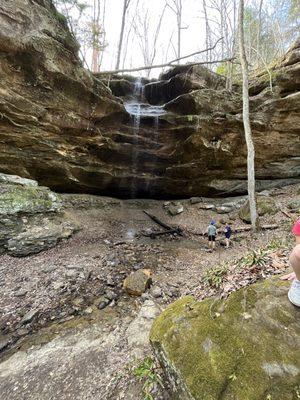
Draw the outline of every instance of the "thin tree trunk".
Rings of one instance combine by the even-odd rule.
[[[120,35],[119,40],[117,55],[116,68],[117,71],[119,69],[120,61],[122,46],[123,39],[125,26],[126,14],[130,1],[131,0],[123,0],[123,9],[122,18]]]
[[[244,37],[244,28],[243,24],[244,20],[244,0],[240,0],[239,9],[239,43],[240,59],[242,71],[243,83],[243,120],[245,136],[247,147],[247,163],[248,185],[248,194],[249,200],[251,221],[252,229],[255,230],[257,229],[257,212],[256,208],[255,187],[255,167],[254,169],[255,151],[252,136],[249,114],[249,101],[248,78],[248,66],[245,52]]]

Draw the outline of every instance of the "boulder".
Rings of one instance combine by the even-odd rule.
[[[74,225],[67,222],[54,222],[47,219],[39,219],[40,226],[32,225],[34,226],[28,226],[25,231],[18,234],[9,239],[6,246],[7,251],[10,255],[19,257],[37,253],[55,246],[61,240],[69,238],[73,233],[75,229]]]
[[[60,240],[70,237],[77,228],[72,224],[66,220],[61,210],[62,205],[60,196],[45,187],[38,186],[37,182],[15,176],[0,174],[0,252],[6,251],[13,256],[25,256],[39,252],[55,246]]]
[[[177,215],[183,212],[184,210],[184,209],[183,205],[179,202],[172,202],[168,205],[167,209],[169,214],[173,216]]]
[[[140,269],[132,273],[124,280],[123,286],[124,290],[130,295],[133,296],[141,296],[146,290],[150,288],[152,282],[151,275],[151,271],[148,269]]]
[[[191,197],[190,199],[190,203],[193,204],[197,204],[202,202],[204,200],[200,197]]]
[[[259,216],[263,216],[267,214],[271,215],[275,214],[278,210],[278,208],[275,201],[272,197],[262,196],[257,196],[257,211]],[[249,223],[251,222],[250,212],[249,201],[247,200],[245,204],[240,208],[239,212],[239,216],[244,222]]]
[[[254,400],[270,399],[275,400],[295,400],[299,391],[300,373],[300,310],[288,302],[287,293],[290,284],[276,278],[252,285],[233,293],[225,300],[207,299],[198,303],[192,296],[183,298],[170,305],[155,321],[151,330],[150,339],[154,352],[165,372],[172,392],[172,399],[193,400],[249,399]]]

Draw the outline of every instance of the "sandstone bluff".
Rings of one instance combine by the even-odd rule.
[[[134,189],[135,196],[160,197],[235,194],[244,194],[246,187],[246,149],[243,134],[240,88],[236,86],[233,92],[227,92],[223,79],[202,67],[177,67],[161,75],[160,80],[145,84],[145,101],[154,104],[164,104],[165,113],[159,117],[158,127],[154,129],[151,118],[141,118],[139,132],[134,132],[130,115],[126,111],[122,99],[115,96],[105,83],[84,69],[78,56],[78,45],[68,31],[65,20],[55,9],[49,0],[34,0],[29,3],[17,0],[4,2],[0,4],[1,42],[0,94],[0,140],[1,144],[0,167],[1,172],[33,179],[55,191],[81,192],[129,197]],[[251,80],[251,118],[256,151],[257,188],[262,189],[300,181],[299,111],[300,107],[300,54],[298,41],[277,66],[272,69],[273,93],[269,88],[269,76],[265,72]],[[123,79],[123,87],[115,79],[111,86],[114,93],[128,98],[133,87],[129,80]]]

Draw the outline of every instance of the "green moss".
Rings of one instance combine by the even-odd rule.
[[[297,312],[286,300],[285,284],[271,279],[267,286],[261,283],[234,293],[226,300],[218,300],[208,299],[201,302],[195,302],[190,298],[181,299],[166,309],[164,313],[155,321],[150,336],[151,343],[165,368],[178,384],[185,386],[191,398],[204,400],[213,399],[261,400],[265,398],[266,393],[271,395],[273,400],[292,400],[297,378],[288,370],[295,371],[299,368],[299,348],[295,349],[296,332]],[[288,331],[290,336],[290,340],[285,340]]]
[[[0,185],[0,190],[1,194],[0,199],[0,215],[10,215],[20,213],[29,213],[48,212],[57,210],[60,206],[60,200],[56,195],[47,189],[42,187],[34,187],[18,185],[6,185]]]

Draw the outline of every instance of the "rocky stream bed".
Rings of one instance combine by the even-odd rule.
[[[284,210],[293,217],[299,208],[299,184],[265,193],[261,198],[272,199],[274,208],[266,208],[261,216],[262,223],[276,223],[280,227],[275,230],[262,231],[254,235],[246,231],[233,236],[233,246],[226,251],[218,241],[215,253],[208,253],[207,239],[201,235],[212,217],[215,217],[222,232],[222,223],[230,220],[233,227],[247,227],[240,218],[241,199],[188,199],[175,203],[157,200],[119,200],[91,195],[59,195],[60,209],[58,212],[60,220],[76,228],[70,239],[60,238],[61,241],[54,247],[52,241],[47,242],[48,250],[25,256],[8,254],[11,251],[6,244],[0,257],[0,284],[2,293],[0,327],[1,327],[0,387],[3,400],[50,400],[50,399],[143,399],[143,384],[133,375],[134,366],[138,365],[146,356],[152,355],[148,337],[154,319],[166,306],[183,295],[195,295],[197,299],[217,294],[218,290],[213,290],[202,283],[203,273],[224,262],[232,262],[251,250],[266,246],[267,243],[286,240],[289,242],[290,219],[281,210]],[[123,288],[124,279],[136,271],[151,270],[152,286],[139,297],[130,297]],[[182,226],[184,237],[176,235],[161,236],[155,239],[143,235],[160,229],[143,211],[146,210],[173,226]],[[168,387],[162,388],[159,385],[153,389],[154,399],[168,399]],[[275,273],[282,273],[287,268],[286,252],[280,254]],[[31,223],[26,211],[22,218],[29,219],[29,224],[45,218],[45,210],[41,213],[38,211]],[[36,245],[42,246],[39,235],[33,237],[31,241],[35,246],[29,248],[36,253]],[[236,204],[229,213],[228,204]],[[267,269],[260,277],[261,279],[269,274]],[[24,223],[23,232],[26,232],[28,221]],[[237,288],[222,288],[228,292]],[[32,234],[32,226],[28,231]]]

